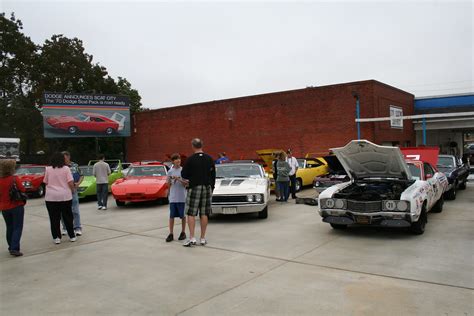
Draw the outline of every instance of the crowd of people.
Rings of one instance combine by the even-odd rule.
[[[181,231],[177,240],[184,240],[183,245],[187,248],[198,244],[195,234],[196,216],[200,216],[200,232],[199,245],[207,245],[206,234],[208,219],[211,212],[211,199],[215,184],[216,173],[215,164],[231,162],[224,152],[220,153],[218,158],[215,162],[210,155],[204,153],[202,140],[196,138],[191,141],[193,152],[182,167],[180,154],[171,155],[172,165],[167,176],[167,180],[169,187],[169,233],[166,238],[166,242],[174,241],[174,234],[175,218],[181,218]],[[68,151],[54,153],[51,158],[50,166],[46,167],[43,181],[46,187],[45,202],[49,216],[52,239],[55,244],[60,244],[63,236],[67,235],[70,241],[74,242],[83,234],[81,225],[78,194],[77,189],[83,180],[83,176],[77,164],[71,161],[71,156]],[[25,199],[14,199],[12,193],[19,186],[18,179],[14,176],[16,164],[15,160],[7,159],[0,161],[0,208],[6,224],[6,237],[9,251],[12,256],[22,256],[20,249],[20,241],[23,228]],[[298,162],[292,155],[289,148],[286,152],[280,152],[273,164],[273,171],[276,184],[277,201],[287,202],[291,193],[292,198],[296,198],[296,173],[298,169]],[[111,173],[110,165],[105,161],[105,157],[102,153],[93,167],[92,174],[96,177],[98,210],[107,210],[108,184],[108,177]],[[186,223],[189,230],[189,239],[186,234]]]

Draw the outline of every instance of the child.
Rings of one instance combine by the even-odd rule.
[[[173,164],[168,173],[167,181],[170,187],[169,192],[170,214],[169,225],[169,229],[170,233],[166,239],[166,242],[170,242],[174,240],[173,234],[174,222],[174,218],[177,217],[181,218],[182,230],[181,234],[179,236],[178,240],[182,240],[186,239],[185,229],[186,225],[186,220],[184,212],[185,207],[186,195],[186,191],[185,186],[187,182],[181,177],[181,159],[179,154],[172,154],[171,159]]]

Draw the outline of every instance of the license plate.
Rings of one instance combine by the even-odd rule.
[[[223,208],[223,214],[237,214],[237,208],[233,207],[231,208]]]
[[[370,217],[368,216],[355,216],[356,222],[356,223],[361,224],[370,224]]]

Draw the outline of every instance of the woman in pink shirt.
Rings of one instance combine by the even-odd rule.
[[[64,156],[58,152],[53,154],[50,167],[46,167],[44,182],[46,185],[46,192],[45,196],[46,206],[49,214],[52,237],[55,244],[59,244],[61,240],[60,219],[63,218],[71,242],[76,241],[76,238],[73,227],[72,198],[72,192],[74,188],[73,179],[71,172],[68,166],[66,166]]]

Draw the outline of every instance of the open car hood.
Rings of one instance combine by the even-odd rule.
[[[346,171],[351,178],[356,180],[372,178],[394,178],[410,180],[412,176],[400,150],[398,147],[384,146],[377,145],[366,140],[353,140],[343,147],[331,149],[335,154]]]
[[[256,152],[259,158],[263,160],[271,172],[274,156],[274,155],[283,151],[284,150],[278,149],[264,149],[260,150],[257,150]]]

